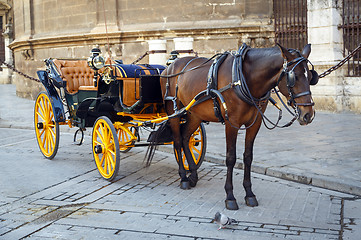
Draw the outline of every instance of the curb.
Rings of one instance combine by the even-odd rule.
[[[286,180],[304,184],[331,190],[354,195],[361,196],[361,185],[357,185],[351,181],[347,181],[340,179],[336,180],[330,177],[311,174],[309,175],[296,173],[289,169],[282,168],[283,170],[279,168],[275,169],[275,167],[266,167],[252,163],[252,172],[264,175],[278,178]],[[204,161],[212,163],[219,164],[225,166],[225,159],[219,157],[209,156],[206,155]],[[157,149],[160,151],[170,153],[174,153],[170,146],[161,146]],[[243,169],[243,164],[242,159],[237,158],[235,168],[239,169]]]

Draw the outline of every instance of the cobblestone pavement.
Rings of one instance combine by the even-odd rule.
[[[186,191],[180,189],[176,163],[172,154],[158,151],[149,169],[144,167],[143,161],[145,148],[135,148],[122,156],[120,171],[117,180],[111,183],[101,178],[92,159],[90,143],[90,136],[86,135],[85,142],[81,147],[72,144],[72,134],[61,130],[59,153],[52,161],[43,158],[37,147],[33,131],[26,129],[0,128],[0,184],[0,239],[257,239],[359,239],[361,219],[360,213],[361,200],[355,196],[259,174],[253,174],[253,186],[261,206],[253,208],[248,207],[243,203],[244,191],[241,182],[243,174],[241,170],[235,170],[235,193],[241,208],[237,211],[229,211],[224,209],[225,194],[223,188],[226,171],[224,165],[204,162],[199,171],[200,180],[197,187]],[[236,224],[228,229],[217,230],[218,226],[210,221],[218,210],[237,220]]]
[[[346,113],[338,114],[322,112],[316,112],[316,116],[313,122],[306,126],[301,126],[296,122],[289,128],[269,130],[262,126],[255,142],[254,155],[252,170],[254,172],[334,190],[361,196],[361,149],[359,145],[361,138],[361,115]],[[34,101],[16,97],[14,85],[0,85],[0,127],[9,128],[33,129],[33,113]],[[212,123],[206,126],[207,141],[208,143],[206,161],[222,164],[225,159],[225,148],[224,125]],[[245,131],[240,131],[237,146],[239,160],[236,167],[242,168],[242,156]],[[269,118],[277,120],[277,112],[270,106],[266,113]],[[282,124],[286,122],[291,118],[284,109]],[[161,147],[162,151],[172,153],[171,147]],[[70,132],[69,128],[63,128],[61,132]]]

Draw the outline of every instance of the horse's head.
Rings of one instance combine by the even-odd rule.
[[[314,70],[312,65],[311,71],[308,67],[309,62],[308,57],[311,51],[311,44],[306,45],[302,51],[302,53],[297,50],[287,49],[278,44],[284,59],[283,71],[277,83],[281,93],[288,98],[288,104],[294,108],[298,118],[298,120],[301,125],[305,125],[311,123],[315,116],[314,103],[311,95],[310,86],[317,84],[318,78],[318,74]]]

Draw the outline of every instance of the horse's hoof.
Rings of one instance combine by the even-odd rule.
[[[192,180],[192,178],[189,178],[190,187],[195,187],[197,185],[197,181]]]
[[[236,200],[225,200],[225,204],[227,209],[230,210],[238,210],[239,208],[237,203]]]
[[[180,186],[181,189],[186,190],[191,188],[190,185],[189,181],[181,181]]]
[[[258,206],[258,202],[256,198],[256,196],[252,196],[254,197],[245,197],[245,201],[247,206],[253,207]]]

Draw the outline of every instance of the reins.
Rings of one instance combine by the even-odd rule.
[[[182,75],[188,72],[193,71],[202,67],[206,64],[212,60],[216,57],[220,55],[222,55],[222,53],[218,53],[214,55],[213,56],[202,63],[194,67],[187,70],[184,69],[194,60],[199,59],[202,57],[197,57],[192,59],[183,67],[182,71],[179,72],[175,74],[167,75],[161,75],[161,77],[168,78],[176,77],[177,76]]]
[[[233,66],[238,66],[237,71],[238,75],[232,74],[232,78],[236,78],[239,79],[236,83],[233,79],[234,85],[239,86],[239,90],[237,95],[243,100],[249,104],[254,106],[257,110],[256,117],[255,115],[254,120],[250,125],[243,127],[244,128],[235,126],[228,120],[229,124],[234,128],[241,130],[245,130],[253,126],[257,119],[258,115],[261,115],[263,123],[267,129],[271,130],[277,127],[280,128],[284,128],[290,126],[298,118],[298,114],[295,108],[295,113],[292,112],[284,102],[274,86],[274,90],[277,96],[280,100],[283,105],[293,117],[291,121],[279,127],[279,123],[282,117],[282,109],[276,105],[276,103],[270,96],[270,91],[265,94],[262,98],[258,99],[253,97],[247,83],[242,70],[242,63],[241,61],[247,51],[248,46],[244,43],[235,55]],[[278,118],[276,122],[274,122],[267,117],[263,112],[259,104],[268,100],[269,100],[279,111]],[[283,76],[285,71],[287,71],[287,67],[292,65],[292,64],[296,63],[292,70],[301,62],[305,59],[297,58],[290,62],[285,64],[283,70],[280,75],[276,87],[278,85]],[[271,127],[267,125],[267,122],[272,125]],[[290,93],[292,96],[293,94],[291,91]]]

